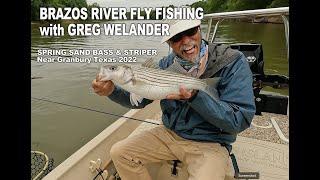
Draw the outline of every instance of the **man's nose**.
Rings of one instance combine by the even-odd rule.
[[[192,40],[189,36],[185,35],[184,35],[181,40],[182,45],[183,44],[187,44]]]

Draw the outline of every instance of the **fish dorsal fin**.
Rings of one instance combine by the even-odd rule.
[[[142,62],[141,66],[149,68],[159,69],[159,65],[155,62],[154,62],[153,58],[151,58],[147,59],[143,64]]]
[[[189,76],[187,72],[178,62],[174,61],[169,67],[164,70],[176,73],[183,74]]]

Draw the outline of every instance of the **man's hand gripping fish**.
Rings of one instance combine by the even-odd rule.
[[[157,100],[166,99],[166,96],[170,94],[179,94],[179,88],[183,85],[187,89],[191,90],[191,89],[204,91],[214,99],[218,98],[216,87],[218,83],[220,78],[216,78],[200,79],[181,74],[173,71],[175,70],[165,70],[141,66],[115,65],[105,65],[101,67],[99,75],[101,77],[100,81],[106,81],[110,80],[116,85],[129,92],[130,92],[130,101],[132,105],[138,106],[141,101],[145,98],[152,100]]]

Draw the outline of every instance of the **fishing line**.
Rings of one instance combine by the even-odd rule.
[[[60,102],[53,101],[48,99],[32,97],[31,98],[36,100],[48,102],[58,104],[67,106],[80,109],[86,110],[99,113],[115,116],[117,117],[121,117],[126,118],[132,120],[144,122],[157,125],[161,125],[160,124],[148,121],[143,120],[130,117],[128,117],[124,116],[111,113],[97,110],[95,109],[73,105],[68,104]]]

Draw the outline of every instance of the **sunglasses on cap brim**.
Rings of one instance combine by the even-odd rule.
[[[181,40],[184,36],[192,36],[196,34],[198,32],[199,26],[195,26],[197,27],[192,28],[177,34],[171,38],[168,40],[172,42],[177,42]]]

